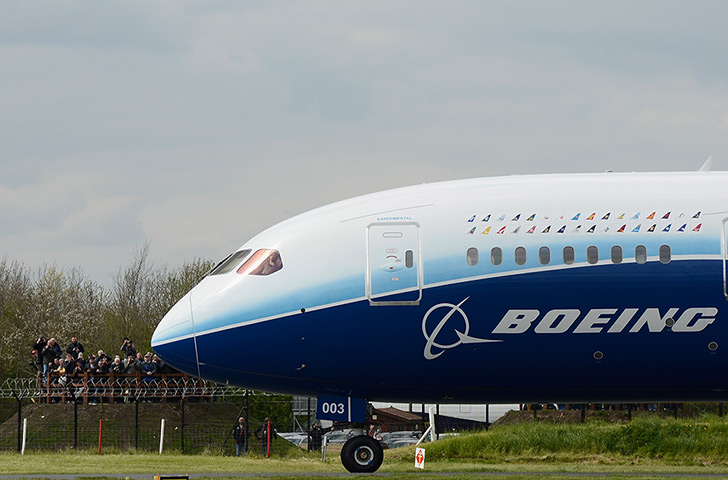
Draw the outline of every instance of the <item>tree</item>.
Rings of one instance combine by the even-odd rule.
[[[132,337],[139,351],[150,350],[151,336],[158,323],[171,307],[199,282],[212,267],[214,262],[201,259],[188,261],[175,268],[157,267],[149,260],[150,250],[149,242],[133,252],[129,265],[113,276],[113,286],[108,289],[86,278],[81,269],[77,267],[64,271],[53,264],[41,266],[34,274],[22,264],[3,258],[0,262],[0,376],[18,375],[23,376],[31,373],[31,347],[39,335],[54,337],[61,346],[65,346],[73,335],[78,337],[90,352],[100,348],[111,354],[117,351],[124,337]]]

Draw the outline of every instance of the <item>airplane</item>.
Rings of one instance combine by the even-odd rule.
[[[395,401],[415,403],[550,403],[728,401],[728,341],[722,341],[728,333],[728,173],[703,170],[697,172],[566,174],[495,177],[416,185],[353,198],[309,211],[262,231],[221,262],[167,313],[153,333],[152,346],[158,355],[178,370],[210,380],[259,390],[318,397],[317,418],[349,422],[361,432],[345,444],[341,456],[347,470],[372,473],[382,464],[382,446],[365,432],[367,401]]]

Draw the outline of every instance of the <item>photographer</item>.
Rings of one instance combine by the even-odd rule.
[[[62,354],[61,348],[56,342],[55,338],[51,338],[47,343],[45,347],[41,351],[41,356],[43,364],[43,377],[47,382],[49,369],[51,365],[55,359],[60,359]]]
[[[71,355],[74,360],[78,358],[78,354],[84,352],[85,350],[82,344],[78,342],[76,337],[74,335],[71,339],[71,343],[66,347],[66,353]]]
[[[101,363],[102,358],[105,359],[107,364],[111,364],[112,360],[113,359],[102,350],[98,350],[97,357],[97,364]]]
[[[140,371],[140,365],[138,361],[135,356],[129,355],[124,362],[124,373],[134,375]]]
[[[130,356],[136,357],[137,351],[131,339],[127,337],[123,338],[123,343],[119,350],[124,352],[124,358],[128,358]]]
[[[76,364],[76,360],[74,359],[72,354],[68,353],[67,352],[65,360],[62,362],[62,366],[64,370],[67,374],[73,374],[71,373],[75,370]]]
[[[123,363],[119,355],[116,355],[113,361],[109,366],[110,372],[112,372],[115,374],[121,374],[125,373],[125,368]]]
[[[82,378],[86,369],[86,363],[83,356],[83,353],[79,353],[79,354],[76,360],[75,366],[72,372],[72,376],[76,378]]]
[[[47,339],[43,336],[39,336],[35,343],[33,345],[33,349],[32,353],[34,357],[34,361],[29,364],[34,366],[39,373],[43,370],[42,366],[43,362],[41,353],[43,349],[47,344]]]

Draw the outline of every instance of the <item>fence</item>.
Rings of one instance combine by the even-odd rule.
[[[75,404],[35,405],[25,407],[22,428],[15,415],[0,426],[0,450],[35,451],[54,451],[70,449],[104,452],[133,451],[147,452],[172,451],[188,454],[207,452],[233,455],[236,447],[231,433],[239,412],[238,406],[228,402],[188,404],[185,400],[174,404],[145,404],[140,402],[104,406]],[[262,455],[262,441],[255,438],[255,432],[263,422],[256,416],[248,415],[248,424],[252,433],[248,447],[250,454]],[[284,439],[274,436],[271,451],[275,454],[294,447]]]
[[[158,375],[148,382],[138,375],[109,375],[93,377],[85,376],[63,382],[60,378],[53,378],[47,383],[33,378],[0,380],[0,398],[14,398],[17,411],[0,426],[0,450],[51,450],[74,449],[112,451],[158,451],[161,443],[163,451],[175,450],[182,453],[217,452],[234,455],[235,445],[231,433],[239,415],[247,418],[250,431],[255,432],[266,416],[274,416],[273,409],[289,420],[279,420],[279,427],[286,430],[290,422],[291,398],[248,391],[244,389],[211,383],[183,374]],[[273,437],[273,452],[292,447],[283,438]],[[261,454],[261,444],[253,435],[247,448],[253,454]],[[5,405],[8,417],[10,405]]]

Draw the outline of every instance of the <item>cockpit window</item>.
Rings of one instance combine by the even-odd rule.
[[[217,275],[224,274],[230,272],[245,258],[251,253],[252,249],[244,249],[236,252],[228,256],[215,267],[211,271],[209,275]]]
[[[259,249],[248,258],[245,263],[238,268],[237,273],[243,275],[247,274],[261,276],[266,276],[281,270],[283,266],[280,254],[277,250],[265,249]]]

